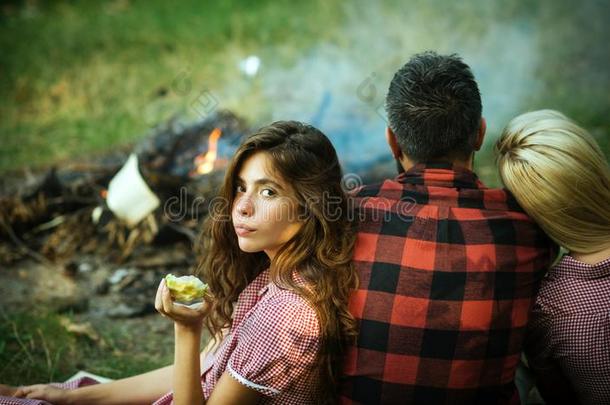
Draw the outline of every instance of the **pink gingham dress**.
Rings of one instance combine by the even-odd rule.
[[[567,377],[582,404],[610,404],[610,257],[594,265],[584,263],[566,254],[549,272],[543,281],[537,297],[528,331],[525,348],[530,365],[538,376],[548,378],[558,374]]]
[[[201,379],[205,399],[209,398],[214,387],[224,372],[228,372],[238,382],[265,395],[265,404],[304,404],[315,403],[319,398],[319,381],[318,370],[315,365],[320,345],[319,323],[314,309],[310,307],[307,301],[292,291],[281,288],[269,280],[269,271],[265,270],[250,283],[239,296],[234,310],[232,326],[218,348],[205,359]],[[154,405],[172,405],[172,392],[155,401]],[[295,279],[299,284],[304,282],[295,272]]]

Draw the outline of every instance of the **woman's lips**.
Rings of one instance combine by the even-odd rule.
[[[234,227],[237,235],[242,237],[247,236],[253,232],[255,231],[255,229],[242,225],[237,225]]]

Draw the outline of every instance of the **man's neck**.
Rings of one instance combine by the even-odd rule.
[[[472,154],[470,158],[466,160],[460,159],[448,159],[446,160],[454,165],[454,166],[463,168],[470,171],[473,171],[474,154]],[[399,161],[404,170],[407,171],[414,167],[418,162],[410,159],[405,155],[403,153],[399,160]],[[441,158],[436,160],[442,160]]]

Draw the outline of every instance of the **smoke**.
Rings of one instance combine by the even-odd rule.
[[[388,86],[393,75],[413,54],[426,50],[434,50],[443,54],[458,53],[472,69],[479,84],[483,102],[483,113],[488,123],[487,147],[491,144],[508,121],[525,110],[531,97],[542,89],[543,84],[537,76],[546,50],[541,48],[539,39],[541,32],[535,16],[528,10],[505,12],[506,3],[479,0],[474,2],[413,1],[407,7],[399,3],[392,6],[375,2],[358,2],[347,5],[340,26],[332,28],[335,33],[330,40],[318,43],[301,53],[288,65],[275,62],[274,55],[281,54],[281,46],[260,51],[262,62],[257,84],[260,100],[268,109],[270,120],[295,119],[312,123],[327,134],[337,149],[345,171],[362,174],[374,167],[389,175],[396,173],[383,133],[386,125],[383,104]]]

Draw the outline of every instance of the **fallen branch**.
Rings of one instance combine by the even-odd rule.
[[[20,240],[14,232],[12,228],[4,219],[5,218],[0,217],[0,225],[4,230],[12,241],[16,245],[21,249],[23,253],[37,261],[43,264],[50,266],[54,266],[53,262],[52,262],[42,255],[29,248],[24,242]]]

